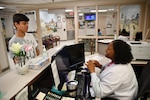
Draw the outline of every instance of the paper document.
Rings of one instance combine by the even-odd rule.
[[[85,62],[89,61],[90,60],[97,60],[100,64],[104,65],[108,64],[111,60],[108,58],[102,55],[96,54],[88,56],[87,55]]]
[[[69,82],[70,81],[71,81],[75,79],[75,77],[76,71],[74,70],[72,71],[70,71],[67,76]]]
[[[62,97],[62,99],[60,100],[75,100],[75,98],[67,97]]]
[[[55,84],[55,88],[58,89],[58,85],[60,84],[60,80],[57,67],[55,59],[51,64],[51,67],[52,71]]]
[[[36,97],[37,100],[43,100],[46,94],[42,92],[39,92],[39,93]]]

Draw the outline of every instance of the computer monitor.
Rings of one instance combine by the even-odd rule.
[[[84,43],[80,43],[72,45],[66,47],[68,52],[69,57],[69,61],[70,65],[69,66],[72,71],[72,69],[75,70],[79,68],[79,67],[83,66],[83,64],[85,61],[84,47]]]
[[[80,44],[75,44],[67,46],[65,46],[57,52],[52,56],[52,61],[51,61],[52,63],[55,59],[56,63],[56,64],[60,80],[60,84],[59,84],[58,88],[60,91],[62,87],[65,81],[66,83],[67,79],[67,76],[69,72],[69,71],[73,70],[77,70],[78,68],[82,66],[85,61],[84,50],[84,43],[78,43]]]
[[[52,56],[52,62],[55,58],[56,62],[56,64],[58,68],[59,71],[65,71],[69,70],[70,63],[69,62],[69,56],[68,51],[66,46],[63,47]]]
[[[51,62],[52,64],[54,60],[56,63],[58,73],[59,77],[60,83],[58,86],[59,87],[55,87],[58,88],[58,90],[61,90],[63,85],[67,80],[67,76],[66,78],[69,68],[69,64],[70,66],[69,61],[69,55],[68,55],[66,46],[63,47],[52,56]],[[55,77],[58,77],[53,74],[53,78],[55,81]],[[57,86],[56,84],[55,82],[55,86]],[[55,73],[54,71],[53,73]]]
[[[82,66],[85,61],[84,48],[84,43],[79,43],[77,44],[76,44],[65,46],[57,52],[52,56],[52,62],[55,58],[56,62],[57,67],[58,65],[58,70],[61,71],[66,71],[75,70],[80,67]]]

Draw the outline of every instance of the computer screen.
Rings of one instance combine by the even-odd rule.
[[[69,60],[70,66],[68,66],[72,69],[77,69],[77,68],[82,66],[85,61],[84,48],[84,43],[80,43],[72,45],[66,47],[69,55]]]
[[[57,52],[52,56],[52,61],[50,62],[53,62],[55,60],[59,76],[60,80],[60,85],[59,83],[58,88],[60,91],[62,87],[65,81],[66,83],[68,79],[67,80],[67,76],[69,72],[70,71],[75,70],[82,66],[85,61],[84,50],[84,43],[78,43],[80,44],[75,44],[67,46],[65,46]],[[54,78],[54,75],[53,76]]]
[[[96,20],[96,14],[92,13],[86,13],[84,16],[85,20],[88,21]]]
[[[57,90],[61,90],[63,86],[63,85],[67,80],[67,76],[66,78],[69,68],[69,64],[70,66],[69,61],[69,55],[68,55],[66,46],[63,47],[52,56],[51,63],[53,63],[55,61],[57,68],[58,74],[60,81],[60,85],[59,83],[58,88],[56,82],[55,84],[56,89],[57,88],[59,89]],[[56,75],[53,74],[54,82],[55,80]],[[55,73],[54,71],[53,73]]]
[[[52,56],[52,61],[51,62],[54,60],[56,60],[56,64],[57,66],[59,71],[67,71],[68,70],[70,65],[69,60],[69,56],[68,51],[66,46],[63,47]]]
[[[61,71],[68,71],[74,69],[75,69],[82,66],[85,61],[84,47],[84,43],[79,43],[77,44],[76,44],[65,46],[57,52],[52,56],[52,62],[55,58],[56,62],[57,67],[58,65],[58,70]]]

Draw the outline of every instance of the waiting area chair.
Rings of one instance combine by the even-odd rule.
[[[150,61],[149,61],[144,68],[141,74],[141,75],[138,80],[139,88],[137,96],[138,97],[134,100],[147,100],[148,97],[150,93]]]

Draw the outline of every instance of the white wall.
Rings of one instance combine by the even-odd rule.
[[[96,34],[95,29],[79,29],[79,36],[83,36],[92,35],[96,35],[95,32]]]
[[[35,12],[36,13],[35,11],[30,11],[34,13],[31,13],[25,14],[29,19],[29,21],[28,32],[32,32],[37,30],[36,16]]]
[[[52,19],[56,22],[57,18],[55,14],[49,14],[47,10],[40,10],[40,19],[42,19],[45,23],[49,23]]]
[[[66,26],[66,22],[67,21],[63,22],[62,19],[65,18],[65,14],[58,14],[56,15],[61,17],[61,21],[62,27],[63,28],[57,29],[58,36],[59,35],[61,40],[67,40],[67,31]],[[64,30],[65,28],[65,32]]]
[[[47,10],[41,10],[40,13],[40,18],[44,23],[42,24],[46,23],[44,24],[49,24],[52,20],[57,23],[57,22],[61,23],[61,28],[57,28],[57,32],[50,31],[49,33],[53,34],[54,35],[59,35],[60,36],[60,40],[67,40],[67,34],[66,25],[66,21],[63,21],[63,18],[65,18],[65,13],[63,12],[59,12],[59,15],[57,11],[56,15],[55,12],[51,12]],[[59,21],[57,21],[57,17],[60,16],[61,20]],[[65,32],[64,30],[65,28]],[[45,33],[47,33],[46,31]]]
[[[0,48],[1,46],[0,53],[0,65],[2,70],[8,67],[9,65],[8,60],[6,47],[3,34],[2,33],[2,28],[1,19],[0,21]]]
[[[107,13],[100,13],[98,17],[99,17],[98,28],[101,29],[102,34],[105,35],[114,35],[115,32],[113,31],[117,29],[117,25],[116,27],[117,23],[117,12],[109,12]],[[109,25],[108,24],[112,25],[111,26],[111,27],[108,28]]]
[[[6,33],[6,37],[12,37],[13,35],[13,14],[15,13],[9,13],[8,15],[8,12],[4,12],[0,14],[0,18],[4,18],[5,19]]]

